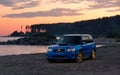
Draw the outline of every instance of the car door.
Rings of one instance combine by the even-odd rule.
[[[91,51],[91,43],[89,41],[89,37],[87,36],[83,36],[82,39],[82,51],[84,56],[86,56],[90,55]]]

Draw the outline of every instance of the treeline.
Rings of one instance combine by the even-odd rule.
[[[75,34],[84,33],[91,34],[95,37],[120,37],[120,15],[115,15],[117,16],[105,17],[99,18],[90,20],[80,21],[72,23],[62,23],[46,24],[37,24],[31,25],[31,32],[40,31],[40,29],[47,29],[45,30],[51,34],[59,36],[60,35],[66,34],[77,33]]]

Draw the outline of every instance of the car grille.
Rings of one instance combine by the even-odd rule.
[[[52,56],[55,58],[65,58],[65,56]]]
[[[54,52],[65,52],[65,49],[54,49]]]

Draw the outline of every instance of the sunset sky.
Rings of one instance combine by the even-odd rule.
[[[108,16],[120,15],[120,0],[0,0],[0,36],[3,36],[8,35],[14,31],[16,31],[14,30],[20,31],[22,25],[23,27],[23,31],[25,31],[25,26],[28,25],[35,24],[46,23],[50,23],[67,22],[72,22],[84,20],[93,19],[101,17]]]

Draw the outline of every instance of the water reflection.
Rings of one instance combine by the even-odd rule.
[[[26,46],[12,45],[0,45],[0,56],[9,55],[13,55],[26,54],[40,53],[46,53],[48,46]]]
[[[9,40],[15,40],[23,37],[0,37],[0,42],[4,42],[3,41],[5,42]]]

